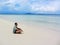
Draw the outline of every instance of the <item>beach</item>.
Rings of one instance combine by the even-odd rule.
[[[38,15],[0,15],[0,45],[60,45],[60,16],[43,16],[45,15],[41,16],[43,15],[38,16],[40,15],[36,16]],[[18,23],[18,27],[22,29],[24,31],[23,34],[13,34],[13,30],[14,24],[16,21]]]

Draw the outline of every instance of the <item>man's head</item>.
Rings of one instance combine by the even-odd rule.
[[[16,27],[18,25],[16,21],[15,24]]]

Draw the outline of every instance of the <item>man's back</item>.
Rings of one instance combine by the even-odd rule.
[[[13,28],[13,33],[15,33],[17,29],[17,27],[15,25]]]

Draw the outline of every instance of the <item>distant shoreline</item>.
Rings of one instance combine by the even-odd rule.
[[[0,15],[49,15],[60,16],[60,14],[45,14],[41,13],[43,14],[31,13],[0,13]]]

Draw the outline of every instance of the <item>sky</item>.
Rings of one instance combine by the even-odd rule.
[[[43,13],[41,14],[60,14],[60,0],[0,0],[0,14],[3,13],[1,14],[5,13],[9,13],[7,14],[14,13],[20,14],[23,13],[34,13],[35,15],[35,13],[39,14]]]

